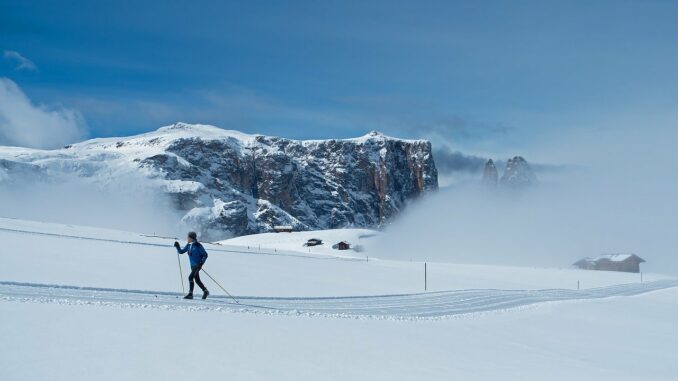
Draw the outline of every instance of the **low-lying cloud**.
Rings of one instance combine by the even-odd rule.
[[[382,257],[446,262],[559,267],[567,267],[580,258],[605,253],[635,253],[648,261],[642,267],[647,271],[678,274],[678,236],[675,232],[678,222],[678,202],[675,195],[678,179],[672,166],[678,159],[674,144],[678,139],[678,131],[674,128],[676,117],[663,120],[646,120],[642,129],[636,124],[619,127],[616,121],[609,121],[610,128],[583,128],[566,136],[560,135],[557,141],[542,141],[539,145],[559,159],[581,165],[576,171],[561,171],[550,180],[522,193],[495,192],[470,183],[442,190],[436,195],[413,205],[387,230],[377,250]]]
[[[451,149],[447,146],[433,147],[433,154],[436,166],[438,170],[440,187],[443,187],[476,182],[481,178],[485,164],[491,157],[484,157],[470,154],[466,154],[460,151]],[[559,175],[579,169],[577,166],[566,164],[548,164],[536,163],[530,162],[530,166],[535,173],[540,177],[549,178],[555,175]],[[501,174],[504,170],[507,158],[492,157],[493,161]]]
[[[11,173],[3,175],[3,168],[0,164],[0,217],[4,217],[114,229],[149,234],[172,236],[187,229],[179,223],[180,217],[171,205],[171,201],[161,191],[145,186],[147,179],[119,176],[109,183],[99,184],[73,174],[65,174],[57,178],[51,178],[40,171],[30,172],[30,168],[17,168]]]
[[[87,136],[84,118],[79,111],[57,106],[50,106],[33,103],[19,87],[15,82],[7,78],[0,78],[0,145],[18,146],[45,149],[58,147],[81,140]]]
[[[487,161],[487,158],[471,155],[467,155],[459,151],[454,151],[447,149],[434,149],[434,157],[437,169],[441,172],[446,173],[457,172],[480,173]]]

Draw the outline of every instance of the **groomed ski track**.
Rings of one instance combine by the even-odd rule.
[[[7,302],[53,303],[67,305],[96,305],[123,308],[150,308],[172,310],[274,314],[346,318],[363,318],[405,320],[436,319],[514,309],[550,302],[587,300],[637,295],[678,286],[678,280],[670,279],[643,283],[625,284],[582,290],[551,289],[543,290],[508,290],[486,289],[448,291],[411,294],[343,297],[258,297],[236,296],[240,304],[236,303],[227,296],[212,295],[208,300],[183,300],[178,293],[54,285],[0,281],[0,300]]]

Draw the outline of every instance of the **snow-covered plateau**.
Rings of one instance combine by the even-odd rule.
[[[250,380],[451,380],[673,380],[678,372],[675,354],[678,350],[678,278],[656,274],[635,274],[587,270],[427,263],[425,280],[424,263],[373,258],[370,254],[381,233],[365,229],[341,229],[320,231],[255,234],[204,245],[210,256],[204,269],[236,298],[230,298],[206,275],[201,276],[213,294],[206,301],[181,299],[180,267],[186,278],[188,259],[176,256],[172,237],[70,225],[0,218],[0,239],[5,244],[0,269],[0,336],[4,341],[0,354],[0,380],[52,380],[227,379]],[[352,250],[335,250],[330,247],[340,241],[351,243]],[[320,246],[303,246],[312,238],[324,241]]]

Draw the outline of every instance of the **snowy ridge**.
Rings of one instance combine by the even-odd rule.
[[[216,140],[233,139],[239,142],[246,143],[252,143],[256,137],[262,135],[252,135],[233,130],[226,130],[210,125],[179,123],[162,127],[154,131],[134,136],[127,137],[98,138],[66,146],[65,150],[81,151],[102,150],[108,150],[115,149],[122,152],[136,153],[138,157],[146,156],[150,150],[157,152],[161,152],[168,148],[173,141],[180,139],[199,137],[205,140]]]
[[[377,142],[381,141],[382,142],[390,140],[397,141],[405,142],[414,144],[419,143],[425,143],[428,141],[421,139],[406,139],[398,138],[386,135],[378,131],[370,131],[370,132],[360,137],[344,139],[333,139],[337,141],[349,142],[359,144],[363,144],[370,141]],[[302,144],[309,145],[327,142],[327,140],[304,140]]]
[[[71,305],[92,305],[133,308],[151,308],[169,310],[179,310],[276,314],[346,318],[362,318],[408,320],[437,319],[456,316],[501,311],[534,305],[539,303],[586,300],[637,295],[678,286],[678,280],[662,280],[645,283],[626,284],[583,290],[467,290],[395,295],[296,298],[292,297],[258,297],[236,296],[238,304],[227,296],[213,296],[203,301],[184,301],[177,293],[149,291],[52,285],[0,281],[0,298],[7,301],[66,304]]]

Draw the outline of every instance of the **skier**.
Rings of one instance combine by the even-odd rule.
[[[188,253],[191,269],[190,274],[188,278],[190,287],[189,292],[183,299],[193,299],[194,279],[203,292],[202,299],[206,299],[209,294],[209,292],[200,279],[200,271],[202,267],[207,259],[208,255],[204,247],[198,241],[196,232],[188,232],[187,245],[182,249],[178,242],[173,243],[179,254]]]

